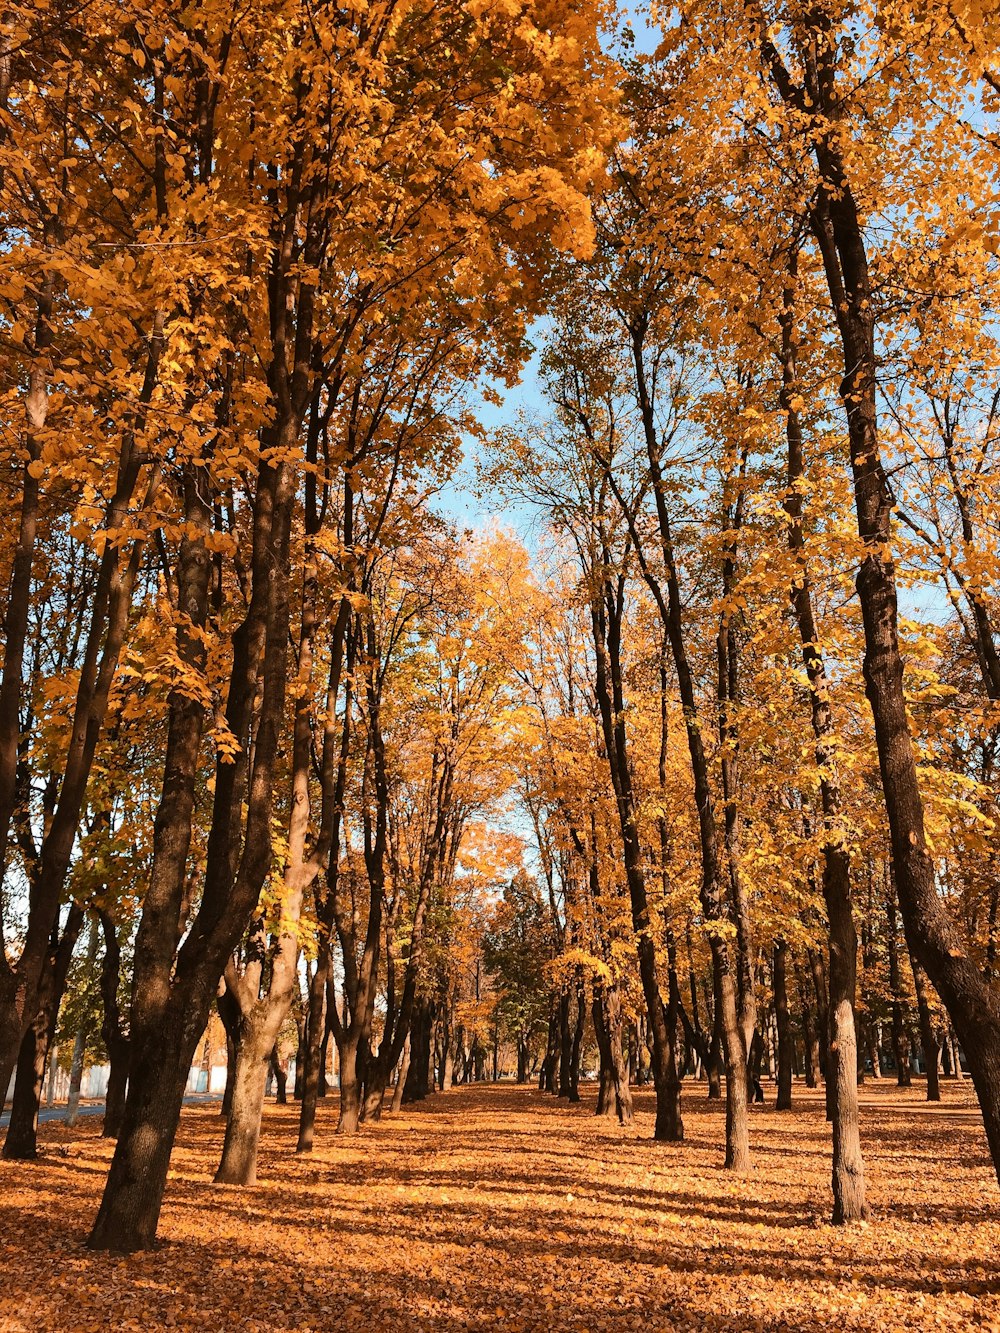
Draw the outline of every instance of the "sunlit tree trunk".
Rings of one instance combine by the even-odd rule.
[[[826,1081],[828,1119],[833,1123],[833,1222],[842,1223],[860,1219],[866,1215],[864,1171],[860,1139],[857,1081],[858,1056],[855,1011],[858,942],[853,915],[850,865],[841,815],[842,801],[832,746],[833,728],[829,686],[813,604],[811,576],[802,523],[804,475],[803,436],[798,406],[796,300],[797,266],[793,255],[785,288],[782,311],[782,406],[785,412],[788,461],[785,509],[788,516],[788,544],[796,563],[791,589],[791,601],[802,645],[802,656],[810,687],[811,721],[820,786],[823,826],[822,890],[827,910],[830,957],[829,987],[817,985],[817,1001],[821,1014],[826,999],[827,1019],[823,1026],[827,1040]]]
[[[813,134],[811,144],[820,176],[820,192],[809,217],[821,256],[843,353],[844,377],[841,388],[853,474],[859,535],[867,548],[856,580],[866,644],[863,674],[872,712],[899,904],[909,945],[948,1010],[969,1061],[995,1169],[1000,1179],[1000,996],[985,980],[962,944],[939,893],[924,827],[924,810],[907,713],[902,655],[899,646],[896,576],[891,554],[893,497],[882,459],[877,418],[875,330],[876,310],[863,228],[849,171],[842,154],[841,109],[836,99],[838,44],[830,39],[831,16],[823,9],[805,11],[800,32],[801,46],[816,51],[816,61],[807,66],[804,86],[793,79],[766,31],[760,34],[764,63],[784,103],[808,118],[823,117],[828,128]]]

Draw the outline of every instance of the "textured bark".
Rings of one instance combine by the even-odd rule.
[[[832,17],[819,7],[803,14],[796,37],[800,49],[815,53],[803,68],[804,84],[795,82],[766,32],[761,33],[761,55],[783,101],[808,119],[825,118],[831,128],[812,135],[811,145],[822,182],[810,220],[819,247],[843,353],[844,376],[841,389],[853,477],[859,535],[866,548],[856,581],[865,634],[864,678],[874,726],[899,904],[911,953],[924,968],[947,1009],[966,1054],[978,1096],[995,1169],[1000,1179],[1000,996],[985,980],[966,950],[938,890],[924,826],[924,810],[906,707],[903,662],[899,643],[896,577],[891,555],[893,494],[883,465],[878,430],[876,386],[875,311],[864,233],[849,171],[842,154],[842,108],[837,91],[839,44],[829,39]]]
[[[559,1007],[559,1055],[558,1078],[558,1097],[570,1099],[571,1095],[571,1054],[572,1040],[570,1020],[570,995],[568,991],[564,991],[560,998]]]
[[[408,1103],[425,1099],[433,1089],[432,1066],[433,1054],[432,1032],[433,1028],[433,1005],[427,997],[418,997],[413,1008],[413,1016],[410,1031],[410,1060],[401,1101]],[[478,1062],[477,1075],[482,1076],[482,1053],[477,1050],[472,1053]]]
[[[397,1071],[391,1106],[392,1112],[398,1112],[402,1106],[403,1095],[410,1062],[411,1037],[408,1032],[404,1045]]]
[[[579,986],[575,997],[573,1033],[570,1052],[569,1101],[576,1104],[580,1101],[579,1082],[580,1064],[586,1013],[585,998],[582,986]],[[494,1080],[497,1076],[496,1067],[496,1050],[495,1053]]]
[[[16,1070],[10,1118],[4,1142],[3,1157],[7,1160],[33,1160],[37,1155],[37,1126],[46,1055],[46,1043],[36,1021],[29,1026],[22,1039]]]
[[[340,1099],[339,1114],[336,1132],[340,1134],[352,1134],[357,1132],[360,1122],[362,1103],[362,1088],[359,1074],[358,1045],[357,1040],[348,1040],[339,1045],[340,1063]]]
[[[818,1010],[827,1037],[826,1094],[828,1117],[833,1125],[833,1222],[842,1223],[864,1217],[866,1209],[857,1094],[858,1056],[854,1009],[856,997],[857,939],[853,916],[851,874],[841,814],[842,800],[836,769],[829,683],[813,606],[812,585],[802,523],[802,489],[804,482],[803,432],[798,408],[796,295],[797,257],[793,252],[784,293],[781,322],[782,406],[786,414],[788,543],[798,565],[789,593],[802,645],[802,657],[810,687],[810,712],[816,763],[820,778],[823,837],[822,890],[827,911],[830,960],[828,988],[813,958]]]
[[[757,1022],[757,1008],[754,969],[755,947],[749,906],[740,867],[739,740],[737,717],[739,698],[739,639],[734,615],[730,608],[738,573],[738,543],[744,515],[747,491],[743,483],[748,455],[744,452],[737,469],[725,478],[723,502],[723,520],[726,533],[722,561],[722,603],[716,640],[719,759],[722,781],[723,811],[723,842],[732,916],[736,932],[737,1006],[744,1053],[748,1053]],[[666,692],[661,684],[661,699]]]
[[[287,1104],[287,1071],[282,1062],[276,1045],[272,1050],[269,1063],[270,1072],[276,1086],[276,1104],[281,1105]]]
[[[650,908],[638,828],[638,806],[633,786],[628,737],[626,729],[621,659],[621,637],[624,591],[624,581],[619,577],[616,586],[605,581],[600,596],[592,601],[591,618],[595,656],[595,692],[601,716],[603,736],[618,812],[618,822],[645,1006],[651,1038],[653,1074],[656,1099],[654,1138],[659,1141],[679,1141],[684,1138],[680,1099],[680,1081],[676,1057],[676,1012],[671,1029],[659,988],[656,949],[650,930]]]
[[[232,1094],[221,1161],[214,1178],[215,1183],[250,1186],[256,1183],[256,1167],[264,1092],[273,1040],[266,1022],[243,1024],[235,1062]]]
[[[186,1084],[183,1053],[193,1051],[197,1038],[186,1037],[180,1023],[160,1028],[161,1042],[157,1048],[143,1042],[134,1046],[131,1079],[123,1121],[91,1243],[92,1247],[124,1253],[149,1248],[154,1244],[173,1142]]]
[[[633,369],[658,522],[659,551],[666,577],[665,591],[644,556],[642,542],[631,516],[630,525],[642,571],[657,606],[673,661],[684,718],[698,820],[701,861],[700,899],[707,922],[720,922],[720,929],[710,929],[715,1013],[726,1074],[726,1167],[740,1173],[749,1170],[750,1162],[746,1082],[746,1050],[740,1026],[733,950],[721,925],[726,915],[723,893],[723,872],[716,821],[716,807],[686,639],[683,606],[668,503],[668,491],[661,464],[661,443],[647,379],[644,352],[650,317],[645,312],[630,318]]]
[[[235,633],[225,720],[242,745],[236,760],[218,760],[201,906],[179,946],[185,919],[184,895],[196,781],[205,718],[200,704],[174,693],[169,704],[167,750],[161,797],[154,826],[153,864],[136,940],[129,1087],[121,1132],[89,1244],[95,1249],[130,1250],[149,1247],[153,1241],[189,1066],[223,971],[245,929],[271,865],[271,802],[287,675],[289,526],[294,489],[289,465],[260,464],[252,546],[252,592],[246,617]],[[203,539],[190,532],[184,540],[188,565],[184,586],[192,596],[205,598],[193,608],[204,618],[207,602],[209,556]],[[279,435],[289,453],[299,430],[288,421]],[[195,635],[185,647],[199,668],[204,652]],[[249,741],[256,713],[251,759]]]
[[[551,1001],[547,1037],[546,1052],[541,1065],[539,1076],[539,1090],[544,1092],[555,1093],[556,1089],[556,1069],[558,1061],[558,998],[553,996]]]
[[[128,1043],[110,1056],[110,1070],[105,1096],[105,1109],[102,1127],[102,1138],[118,1139],[123,1119],[127,1091],[128,1069]]]

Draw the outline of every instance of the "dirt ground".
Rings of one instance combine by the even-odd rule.
[[[970,1087],[946,1082],[940,1107],[924,1104],[922,1085],[907,1091],[868,1082],[861,1092],[871,1220],[846,1230],[829,1226],[829,1137],[820,1097],[798,1086],[792,1114],[755,1106],[752,1125],[755,1167],[749,1179],[732,1179],[722,1170],[723,1110],[694,1085],[685,1091],[685,1144],[652,1143],[652,1098],[643,1092],[634,1129],[594,1117],[592,1088],[578,1107],[509,1084],[455,1090],[384,1120],[349,1141],[334,1138],[335,1102],[322,1103],[316,1152],[295,1157],[295,1107],[267,1107],[258,1186],[246,1190],[210,1184],[223,1136],[219,1114],[201,1107],[185,1109],[156,1252],[124,1258],[89,1253],[83,1243],[96,1209],[113,1145],[99,1139],[100,1119],[42,1126],[37,1163],[0,1163],[0,1332],[198,1329],[213,1333],[324,1333],[342,1330],[501,1330],[1000,1329],[1000,1197]]]

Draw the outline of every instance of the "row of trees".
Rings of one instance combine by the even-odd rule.
[[[589,245],[588,199],[600,171],[611,71],[598,49],[596,8],[412,3],[199,5],[25,4],[5,10],[0,58],[0,165],[5,416],[3,565],[6,590],[0,714],[0,851],[5,869],[0,977],[0,1085],[20,1056],[34,1084],[84,900],[108,915],[106,958],[124,916],[134,918],[127,989],[127,1088],[114,1158],[90,1245],[129,1250],[152,1243],[190,1063],[224,974],[239,1051],[220,1180],[252,1180],[267,1060],[291,1000],[304,939],[315,938],[301,1146],[308,1147],[325,1024],[340,1047],[345,1129],[388,1076],[412,1023],[429,893],[453,876],[464,830],[478,808],[473,753],[498,690],[490,651],[467,652],[470,624],[488,608],[459,585],[476,577],[434,534],[426,499],[448,474],[469,419],[465,393],[483,375],[509,379],[524,354],[525,323],[540,307],[553,255]],[[334,952],[343,978],[344,1008],[326,1002]],[[386,995],[382,1040],[373,1046],[376,992]]]
[[[615,944],[623,928],[637,955],[657,1098],[657,1138],[681,1139],[678,1032],[709,1057],[676,961],[693,928],[710,957],[713,1024],[727,1080],[726,1166],[748,1169],[747,1066],[763,1036],[762,972],[771,971],[778,1026],[787,1021],[787,950],[816,949],[815,921],[825,921],[825,980],[819,988],[833,1136],[834,1221],[864,1216],[865,1192],[857,1109],[859,920],[869,949],[886,903],[903,920],[930,1062],[937,1070],[930,985],[942,999],[976,1085],[994,1160],[1000,1168],[1000,997],[995,989],[996,511],[996,168],[988,21],[980,11],[833,4],[717,6],[679,5],[655,58],[624,62],[630,135],[612,155],[608,186],[595,203],[596,252],[565,267],[542,369],[547,411],[499,441],[490,477],[541,510],[559,535],[548,596],[557,610],[535,652],[534,685],[547,765],[534,784],[546,876],[558,875],[603,994],[613,1079],[623,1117]],[[894,918],[886,934],[897,1004],[900,970]]]
[[[341,1132],[378,1118],[392,1078],[400,1098],[484,1069],[502,1031],[514,1046],[518,1075],[574,1097],[590,1031],[600,1054],[601,1109],[631,1119],[630,1079],[648,1045],[658,1139],[682,1139],[681,1076],[698,1068],[726,1099],[726,1167],[750,1167],[748,1096],[767,1050],[787,1105],[798,1022],[806,1075],[826,1074],[837,1222],[866,1212],[856,1081],[887,1020],[901,1073],[908,976],[927,1066],[968,1064],[1000,1169],[1000,1029],[994,767],[1000,675],[996,633],[997,192],[992,10],[958,5],[684,3],[666,17],[656,56],[640,56],[601,5],[482,0],[319,5],[279,0],[243,14],[209,0],[192,8],[16,5],[6,17],[0,63],[0,292],[9,431],[3,442],[5,611],[0,710],[0,853],[3,859],[0,1086],[17,1063],[15,1155],[33,1152],[35,1115],[65,979],[88,914],[114,1083],[108,1127],[118,1140],[91,1245],[119,1250],[152,1244],[191,1060],[217,999],[234,1056],[219,1182],[253,1182],[268,1066],[300,991],[300,1151],[310,1150],[330,1040],[338,1050]],[[433,511],[467,437],[481,440],[483,486],[537,510],[547,538],[535,566],[509,537],[461,541]],[[518,374],[530,320],[543,312],[542,401],[534,415],[488,439],[473,412],[473,390]]]

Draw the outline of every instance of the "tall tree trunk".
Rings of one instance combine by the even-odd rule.
[[[856,580],[866,644],[863,674],[873,719],[898,897],[908,944],[948,1011],[966,1054],[980,1103],[994,1167],[1000,1180],[1000,996],[984,979],[962,943],[940,895],[925,834],[923,804],[907,714],[902,657],[899,646],[896,577],[891,555],[893,495],[882,461],[877,420],[875,326],[877,302],[872,291],[864,232],[842,146],[844,139],[837,64],[842,47],[830,38],[831,16],[821,8],[804,12],[799,48],[815,51],[816,59],[804,65],[805,84],[796,83],[766,32],[761,34],[761,54],[783,101],[823,129],[811,131],[811,142],[822,184],[809,218],[821,255],[843,352],[844,376],[841,387],[854,482],[858,530],[867,550]]]
[[[806,1088],[814,1088],[818,1086],[821,1074],[820,1061],[820,1046],[814,1012],[808,993],[808,984],[799,973],[799,989],[802,1014],[802,1021],[804,1048],[804,1075]]]
[[[214,1178],[216,1184],[252,1186],[256,1183],[257,1158],[266,1080],[274,1038],[266,1015],[257,1013],[242,1022],[234,1069],[232,1073],[232,1092],[221,1161]]]
[[[246,617],[233,636],[233,658],[226,712],[228,728],[240,741],[240,754],[218,759],[202,899],[196,917],[178,945],[204,718],[200,702],[172,694],[163,788],[154,828],[153,864],[136,941],[131,1033],[131,1066],[125,1114],[99,1212],[88,1242],[93,1249],[128,1250],[148,1248],[153,1242],[190,1062],[224,967],[245,930],[272,862],[271,821],[274,777],[287,677],[289,530],[294,489],[291,465],[261,463],[255,504],[251,597]],[[299,423],[286,422],[276,441],[290,454],[298,435]],[[209,564],[206,548],[188,551],[193,565]],[[194,661],[200,665],[202,648],[197,644]],[[252,756],[249,743],[255,715]],[[188,548],[199,544],[185,537]]]
[[[539,1077],[539,1091],[555,1093],[557,1085],[556,1080],[556,1071],[558,1062],[559,1032],[559,1001],[557,996],[553,995],[550,1001],[550,1009],[547,1034],[546,1052],[542,1062]]]
[[[891,999],[891,1038],[896,1069],[898,1087],[908,1087],[912,1084],[909,1055],[910,1045],[903,1014],[903,999],[895,902],[890,883],[886,900],[887,934],[887,947],[889,967],[889,980]]]
[[[362,1088],[359,1073],[359,1039],[348,1039],[338,1046],[340,1061],[340,1099],[339,1114],[336,1133],[341,1134],[352,1134],[357,1132],[360,1121],[362,1105]]]
[[[580,1064],[586,1013],[585,998],[582,986],[578,985],[576,999],[576,1009],[570,1054],[569,1101],[576,1104],[580,1101],[579,1082]]]
[[[783,938],[775,942],[773,956],[773,983],[778,1052],[777,1057],[777,1089],[776,1110],[790,1110],[792,1106],[793,1057],[792,1040],[787,990],[787,943]]]
[[[620,576],[615,587],[604,581],[603,595],[592,600],[591,617],[595,655],[595,687],[607,757],[618,810],[618,822],[642,987],[651,1038],[656,1108],[655,1141],[682,1141],[684,1132],[680,1100],[680,1081],[676,1059],[676,1011],[671,1032],[659,987],[655,941],[652,937],[649,901],[638,829],[638,807],[633,787],[622,678],[621,646],[624,582]]]
[[[184,1097],[187,1072],[198,1038],[184,1035],[181,1020],[161,1030],[162,1043],[157,1047],[139,1042],[133,1049],[129,1094],[101,1208],[95,1225],[101,1249],[127,1253],[153,1247],[168,1171],[170,1155]]]
[[[87,1031],[81,1026],[76,1033],[71,1061],[66,1122],[70,1127],[74,1127],[78,1121],[80,1100],[85,1059]],[[88,971],[92,969],[96,959],[98,948],[98,923],[96,917],[92,917],[89,930],[86,963]]]
[[[560,1098],[571,1099],[571,1054],[572,1040],[570,1020],[570,995],[567,989],[560,997],[559,1010],[559,1053],[558,1094]]]
[[[100,977],[103,1013],[102,1034],[110,1065],[109,1077],[105,1097],[105,1110],[101,1137],[116,1139],[120,1130],[127,1087],[129,1048],[128,1038],[124,1035],[118,999],[121,963],[116,924],[107,909],[99,908],[98,913],[105,945]]]
[[[604,1011],[606,1001],[602,990],[595,989],[592,1000],[592,1019],[599,1056],[599,1077],[598,1094],[595,1114],[599,1116],[609,1116],[615,1113],[614,1088],[611,1065],[611,1048]]]
[[[287,1072],[282,1063],[277,1044],[272,1049],[270,1060],[270,1070],[276,1086],[276,1105],[287,1105]]]
[[[321,1053],[326,1012],[327,982],[330,968],[329,945],[321,939],[316,966],[309,984],[307,1014],[304,1033],[299,1045],[299,1057],[296,1062],[296,1079],[301,1075],[302,1083],[297,1152],[310,1152],[314,1146],[315,1121],[319,1092]]]
[[[919,963],[913,962],[913,970],[917,1001],[921,1042],[924,1061],[926,1068],[927,1100],[936,1102],[941,1100],[938,1064],[941,1048],[941,1044],[936,1034],[927,991],[927,983],[925,974]]]
[[[797,565],[789,591],[802,645],[803,660],[810,686],[811,721],[820,780],[823,826],[823,895],[827,910],[830,956],[829,988],[820,985],[817,970],[817,1004],[827,1041],[826,1080],[827,1113],[833,1125],[833,1222],[842,1223],[862,1218],[866,1212],[863,1160],[861,1151],[857,1087],[858,1053],[854,1008],[856,999],[857,939],[853,916],[850,865],[841,813],[842,801],[835,761],[830,691],[813,604],[811,579],[802,523],[802,491],[804,480],[803,434],[798,406],[796,293],[798,252],[793,251],[784,293],[782,312],[782,406],[785,412],[788,461],[785,509],[789,519],[788,542]]]
[[[117,1042],[109,1052],[110,1070],[105,1096],[105,1109],[102,1128],[102,1138],[117,1139],[122,1122],[127,1091],[129,1056],[128,1040]]]

